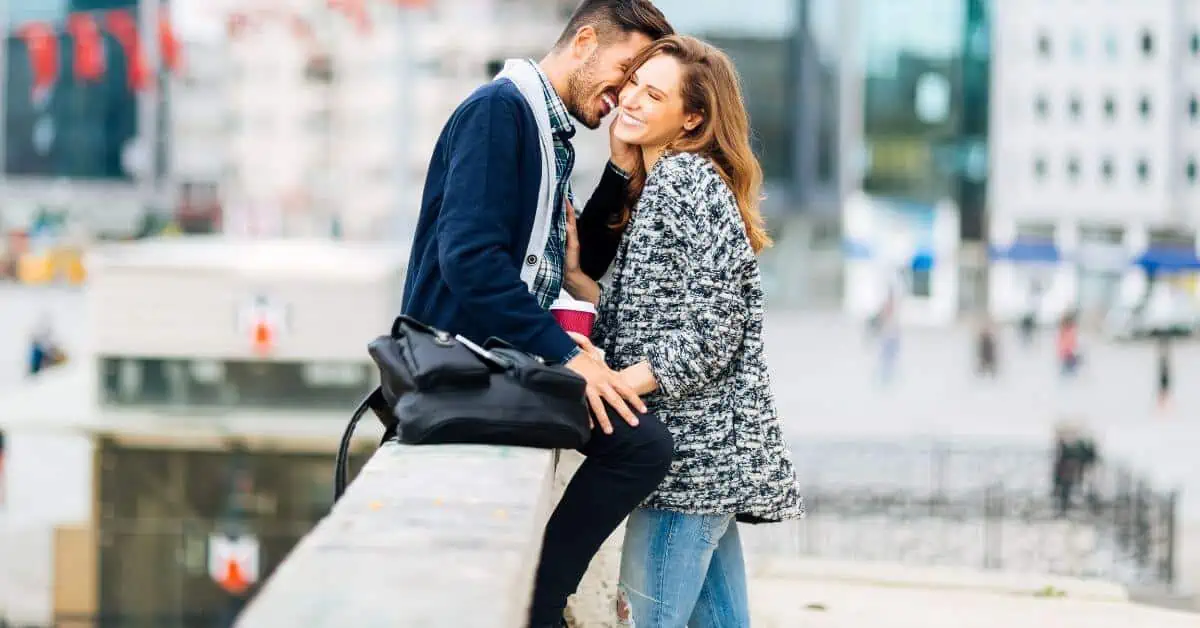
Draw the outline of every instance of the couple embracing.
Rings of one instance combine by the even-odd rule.
[[[639,628],[748,627],[748,597],[738,524],[775,522],[802,516],[803,508],[778,418],[763,353],[763,294],[756,254],[771,244],[758,209],[762,171],[750,148],[749,125],[735,69],[726,54],[703,42],[676,34],[650,0],[583,0],[550,52],[540,61],[510,60],[496,79],[475,91],[457,108],[443,130],[431,160],[404,293],[404,314],[479,342],[494,335],[549,361],[558,361],[585,379],[595,425],[582,464],[546,525],[529,616],[531,628],[561,627],[566,603],[602,544],[626,517],[617,618]],[[594,129],[615,112],[609,128],[611,159],[581,214],[569,182],[576,156],[571,143],[576,123]],[[599,314],[591,338],[565,332],[547,310],[563,295],[595,305]]]

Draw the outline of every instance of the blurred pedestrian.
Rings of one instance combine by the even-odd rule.
[[[44,314],[34,331],[30,340],[28,370],[28,375],[32,377],[37,375],[48,368],[58,365],[66,361],[66,356],[56,339],[51,318],[48,314]]]
[[[1019,323],[1019,328],[1022,344],[1027,347],[1033,344],[1036,328],[1036,313],[1031,309],[1021,316]]]
[[[1053,494],[1056,514],[1060,517],[1066,516],[1072,506],[1075,493],[1077,487],[1090,484],[1094,466],[1098,459],[1096,443],[1092,435],[1075,422],[1065,421],[1059,423],[1055,430],[1055,444],[1052,476],[1053,484]]]
[[[889,294],[878,316],[879,367],[878,374],[880,382],[885,385],[891,382],[894,377],[898,356],[900,340],[900,333],[896,307],[896,301],[894,292]]]
[[[994,378],[997,373],[997,339],[994,326],[990,319],[985,318],[979,330],[977,338],[977,372],[980,377],[987,377]]]
[[[1043,289],[1040,281],[1035,280],[1029,287],[1028,299],[1026,308],[1019,320],[1019,325],[1020,337],[1023,345],[1027,347],[1031,346],[1034,342],[1037,326],[1037,314],[1039,305],[1042,299],[1042,295]]]
[[[1170,340],[1166,337],[1161,337],[1157,344],[1158,407],[1162,411],[1169,409],[1171,398],[1172,361],[1171,357]]]
[[[1059,326],[1057,340],[1057,352],[1061,374],[1068,378],[1075,376],[1078,370],[1080,361],[1078,316],[1073,312],[1069,312],[1063,316]]]

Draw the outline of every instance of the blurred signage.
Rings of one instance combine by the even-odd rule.
[[[273,301],[265,294],[257,294],[238,312],[238,326],[241,333],[248,336],[252,349],[257,355],[265,357],[273,351],[281,334],[286,333],[289,318],[287,308]]]
[[[212,534],[209,539],[209,550],[208,571],[215,583],[231,595],[240,596],[246,593],[259,579],[259,563],[260,545],[258,540],[254,535],[229,536],[222,534]]]

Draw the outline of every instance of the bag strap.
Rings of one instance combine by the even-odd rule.
[[[353,438],[353,434],[359,421],[368,409],[373,412],[383,425],[385,430],[381,445],[397,435],[398,421],[389,407],[385,398],[381,387],[377,387],[362,400],[354,412],[342,436],[335,459],[334,480],[334,504],[338,501],[344,493],[349,483],[348,477],[349,451]]]

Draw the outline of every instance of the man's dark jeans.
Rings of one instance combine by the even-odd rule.
[[[600,547],[630,512],[657,488],[668,472],[673,454],[673,441],[669,432],[654,414],[640,415],[638,427],[631,427],[617,414],[610,409],[610,420],[615,432],[608,436],[595,427],[588,444],[580,450],[587,458],[573,477],[547,524],[537,571],[530,615],[530,626],[537,628],[561,626],[568,596],[575,592],[591,560]]]

